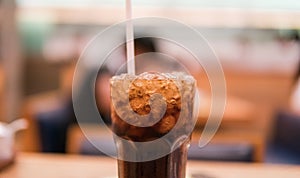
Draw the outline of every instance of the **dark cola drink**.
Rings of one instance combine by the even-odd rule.
[[[111,107],[112,129],[115,135],[115,142],[118,154],[118,174],[119,178],[184,178],[186,169],[187,151],[191,136],[193,113],[193,106],[195,91],[195,81],[193,77],[182,73],[144,73],[138,76],[123,74],[119,76],[114,76],[111,80],[111,97],[112,103]]]

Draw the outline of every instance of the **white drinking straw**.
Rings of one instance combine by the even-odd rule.
[[[132,9],[131,0],[126,0],[126,21],[127,19],[126,28],[126,39],[127,57],[127,70],[128,74],[136,75],[135,74],[135,69],[134,52],[134,34],[132,20]]]

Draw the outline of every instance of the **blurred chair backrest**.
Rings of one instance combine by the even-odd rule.
[[[5,109],[4,100],[4,93],[5,81],[5,77],[3,69],[0,63],[0,121],[5,121],[4,114],[5,116],[4,109],[5,111],[4,107]]]
[[[59,88],[59,74],[60,66],[56,64],[48,62],[48,61],[41,59],[35,58],[30,59],[26,60],[24,79],[24,81],[25,95],[29,95],[56,90]]]

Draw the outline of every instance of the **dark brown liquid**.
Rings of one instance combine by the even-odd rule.
[[[171,153],[161,158],[152,161],[142,162],[130,162],[126,161],[118,160],[118,174],[119,178],[185,178],[186,163],[187,157],[187,151],[188,143],[185,143]]]

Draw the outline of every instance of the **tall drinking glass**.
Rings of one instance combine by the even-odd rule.
[[[118,178],[185,178],[186,172],[187,150],[190,142],[193,119],[193,112],[195,89],[195,81],[193,77],[182,73],[156,73],[144,73],[137,76],[126,74],[115,76],[110,80],[111,90],[111,107],[112,129],[115,135],[114,138],[118,155]]]

